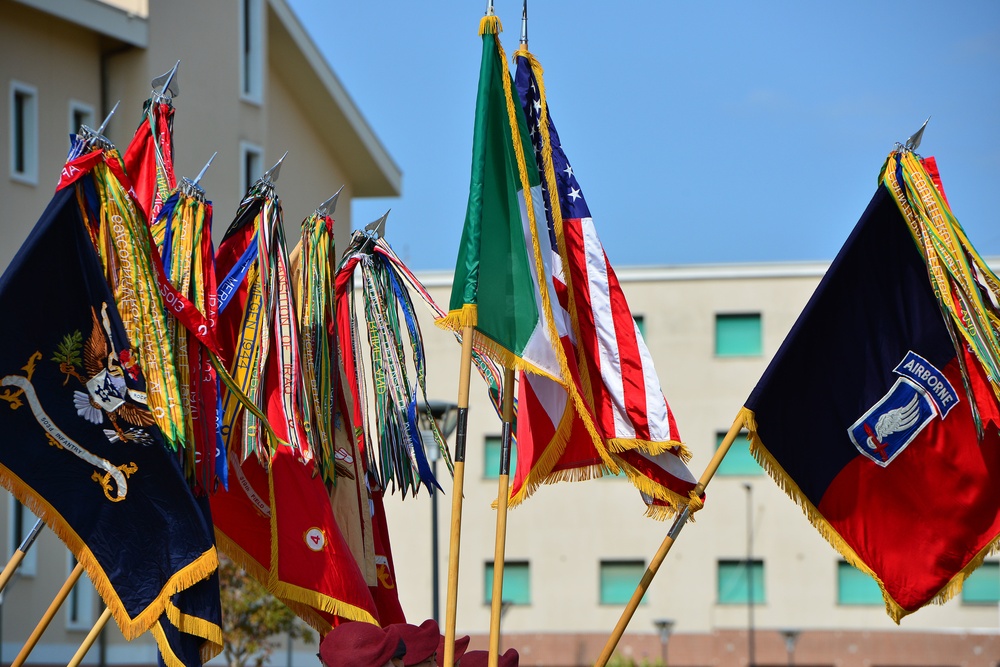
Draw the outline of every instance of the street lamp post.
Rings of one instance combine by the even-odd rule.
[[[796,643],[802,631],[798,629],[784,629],[779,631],[785,641],[788,658],[788,667],[794,667],[794,654]]]
[[[661,659],[664,667],[668,665],[668,645],[671,633],[675,623],[674,619],[656,619],[653,622],[658,632],[661,646]]]
[[[748,667],[754,667],[755,663],[754,622],[754,590],[752,553],[753,555],[753,518],[752,487],[751,483],[743,483],[747,496],[747,514],[746,537],[747,541],[746,568],[748,600]]]
[[[432,400],[418,409],[423,447],[430,463],[433,476],[437,479],[437,462],[441,456],[426,417],[428,409],[445,443],[457,426],[458,407],[454,403]],[[440,622],[439,593],[439,550],[438,527],[438,495],[436,491],[431,493],[431,542],[432,616],[436,622]]]

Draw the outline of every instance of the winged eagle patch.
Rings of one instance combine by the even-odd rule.
[[[848,435],[859,451],[880,466],[885,467],[909,445],[931,420],[937,417],[944,419],[950,411],[959,401],[959,396],[943,373],[918,354],[909,351],[893,372],[899,376],[889,392],[848,429]]]

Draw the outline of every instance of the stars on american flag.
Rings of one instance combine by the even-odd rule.
[[[571,218],[591,217],[581,189],[577,181],[573,170],[561,148],[558,135],[549,117],[548,128],[552,149],[552,157],[560,203],[564,217]],[[537,83],[526,61],[518,60],[517,87],[522,99],[522,105],[526,114],[530,139],[536,155],[540,157],[542,153],[542,135],[540,129],[540,119],[542,115],[542,104]],[[549,199],[546,179],[542,177],[542,185],[547,213]],[[549,224],[551,230],[552,221],[550,217]]]

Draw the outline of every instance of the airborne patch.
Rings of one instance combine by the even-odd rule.
[[[932,419],[939,416],[942,420],[959,401],[958,395],[943,373],[918,354],[908,350],[906,357],[896,366],[893,372],[900,376],[886,395],[848,429],[848,435],[859,451],[880,466],[885,467],[908,446]]]

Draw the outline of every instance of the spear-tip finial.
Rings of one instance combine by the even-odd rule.
[[[916,151],[920,144],[922,139],[922,136],[931,117],[929,115],[928,117],[917,131],[910,136],[906,141],[904,145],[904,148],[909,151]]]
[[[488,16],[495,16],[494,8],[494,4],[493,0],[488,0],[487,7],[485,15]]]
[[[118,100],[110,111],[105,118],[102,123],[99,127],[96,132],[97,135],[103,135],[106,128],[110,120],[117,110],[120,104],[120,100]]]
[[[380,238],[384,238],[385,232],[386,221],[391,209],[389,209],[381,217],[365,226],[365,232],[374,237]]]
[[[154,78],[151,83],[155,96],[170,99],[179,95],[179,87],[177,81],[175,81],[175,76],[181,61],[177,61],[171,70],[161,75]]]
[[[322,217],[328,217],[334,213],[338,199],[344,187],[343,184],[335,194],[321,204],[316,210],[316,214]]]
[[[523,0],[520,44],[526,51],[528,47],[527,14],[527,0]]]
[[[280,168],[284,160],[288,153],[287,150],[280,159],[268,170],[263,175],[261,179],[272,184],[277,182],[279,176]]]
[[[215,151],[193,181],[184,177],[182,180],[182,190],[189,196],[195,197],[204,200],[204,189],[198,184],[219,152]]]
[[[196,186],[198,184],[205,174],[215,158],[219,152],[215,151],[209,159],[192,183]]]

